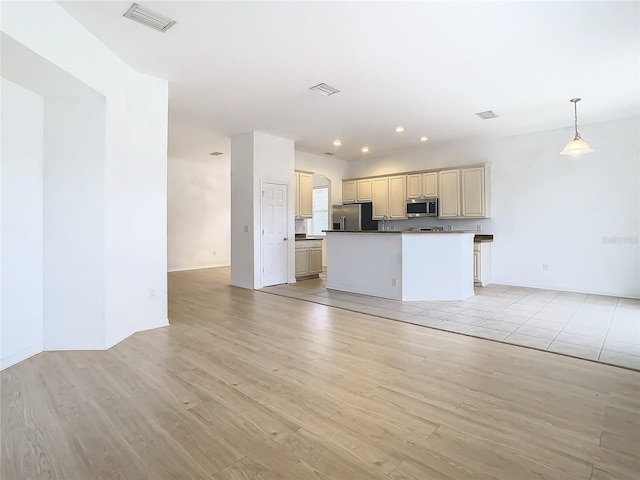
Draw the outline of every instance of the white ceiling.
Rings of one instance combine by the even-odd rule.
[[[64,1],[63,7],[135,70],[170,80],[170,129],[179,125],[194,125],[228,137],[254,129],[295,139],[297,149],[314,153],[334,152],[342,159],[362,158],[361,146],[370,146],[369,157],[422,146],[417,139],[424,134],[434,143],[481,135],[508,135],[573,126],[573,107],[569,100],[579,95],[584,100],[578,104],[579,125],[638,115],[640,74],[640,2],[565,2],[243,2],[141,1],[142,5],[178,22],[164,34],[122,17],[132,2],[106,1]],[[328,98],[313,92],[308,88],[324,81],[342,91]],[[501,118],[482,121],[473,113],[493,109]],[[336,149],[331,142],[339,137],[344,145]],[[405,126],[405,133],[397,134],[394,130],[397,125]],[[580,129],[588,141],[587,129]]]

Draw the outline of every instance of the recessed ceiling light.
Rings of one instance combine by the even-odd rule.
[[[360,150],[364,153],[368,153],[369,151],[369,147],[365,146]]]
[[[424,136],[422,136],[421,138],[420,136],[420,141],[423,142],[425,142],[429,140],[428,137]]]
[[[404,132],[404,127],[400,126],[399,126],[395,128],[395,132],[400,133]]]
[[[333,145],[337,147],[341,146],[342,144],[340,139],[337,139],[333,141]]]
[[[131,6],[123,15],[125,17],[164,33],[176,23],[176,21],[163,16],[157,13],[142,7],[135,3],[134,2]]]

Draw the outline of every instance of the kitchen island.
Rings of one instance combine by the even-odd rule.
[[[473,251],[474,231],[425,232],[377,231],[346,231],[328,230],[327,235],[327,288],[337,290],[392,299],[411,301],[440,300],[460,300],[473,296]]]

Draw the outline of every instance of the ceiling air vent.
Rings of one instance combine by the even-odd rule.
[[[159,31],[164,32],[176,23],[175,21],[142,7],[135,3],[133,3],[131,7],[125,12],[123,16]]]
[[[326,152],[323,154],[331,156],[335,155],[335,153],[330,152]]]
[[[209,155],[214,156],[218,156],[223,155],[223,152],[215,151],[214,152],[210,152]]]
[[[329,96],[340,92],[340,91],[329,85],[324,83],[321,83],[317,85],[309,88],[311,89],[310,90],[316,91],[318,93],[325,96]]]
[[[496,113],[491,110],[488,111],[480,112],[476,113],[476,115],[480,118],[484,120],[496,118],[500,117]]]

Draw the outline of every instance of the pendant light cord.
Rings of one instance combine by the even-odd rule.
[[[582,139],[581,138],[581,137],[579,133],[578,134],[577,123],[577,102],[581,100],[580,98],[576,98],[571,100],[572,103],[574,103],[574,121],[575,135],[574,140]]]

